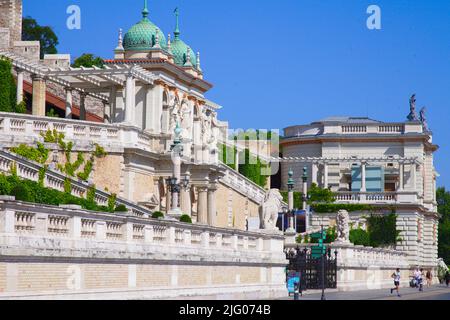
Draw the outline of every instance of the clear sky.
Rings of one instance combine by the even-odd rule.
[[[435,157],[435,164],[441,176],[437,183],[450,189],[450,114],[450,0],[277,0],[149,0],[150,19],[167,34],[173,31],[175,22],[173,12],[176,7],[180,7],[181,38],[196,51],[200,51],[205,78],[216,86],[208,93],[208,98],[224,106],[218,117],[230,122],[230,128],[256,128],[281,129],[290,125],[308,123],[332,115],[366,116],[382,121],[404,121],[409,111],[408,99],[412,93],[416,93],[418,107],[427,106],[429,125],[434,134],[434,142],[441,146]],[[59,53],[71,53],[74,58],[87,51],[110,59],[117,44],[118,28],[126,30],[140,20],[144,0],[24,0],[24,14],[36,18],[40,24],[52,26],[60,39]],[[377,4],[381,9],[381,30],[369,30],[366,25],[368,5]],[[66,8],[73,3],[81,8],[81,30],[68,30]]]

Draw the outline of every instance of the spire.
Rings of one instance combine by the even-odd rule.
[[[197,52],[197,58],[196,69],[199,71],[203,71],[201,70],[200,59],[200,52]]]
[[[175,38],[175,40],[179,39],[180,32],[179,25],[179,11],[178,6],[174,11],[174,12],[176,16],[176,27],[174,32]]]
[[[186,63],[183,65],[186,67],[191,67],[193,66],[191,62],[191,50],[188,46],[187,50],[186,59]]]
[[[119,32],[118,41],[118,45],[116,49],[117,50],[124,50],[123,43],[123,31],[120,27]]]
[[[169,54],[172,54],[171,45],[171,35],[169,32],[168,36],[167,49],[167,50]]]
[[[154,48],[161,48],[160,44],[160,40],[159,33],[158,29],[156,29],[155,42]]]
[[[149,14],[148,5],[148,1],[146,0],[144,0],[144,8],[142,12],[143,18],[147,18]]]

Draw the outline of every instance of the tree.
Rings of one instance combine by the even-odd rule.
[[[103,68],[104,64],[104,60],[103,59],[99,57],[89,53],[86,53],[76,59],[72,65],[72,67],[77,68],[84,67],[91,68],[94,66],[101,68]]]
[[[45,54],[57,54],[57,48],[56,48],[59,43],[58,38],[50,26],[40,26],[36,21],[36,20],[30,17],[25,17],[22,21],[22,39],[25,41],[40,41],[40,57],[42,60]]]
[[[6,59],[0,59],[0,111],[5,112],[12,112],[15,110],[16,102],[16,86],[12,72],[12,65],[10,61]]]
[[[439,257],[443,258],[447,264],[450,264],[450,193],[444,188],[438,188],[437,193],[438,211],[441,216],[439,227],[438,253]]]

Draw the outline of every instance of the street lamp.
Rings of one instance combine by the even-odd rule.
[[[294,188],[295,184],[293,178],[294,173],[292,169],[290,169],[288,173],[288,180],[287,184],[288,190],[288,204],[289,226],[287,230],[286,229],[286,234],[289,236],[294,236],[296,235],[296,231],[294,228],[294,216],[293,218],[294,212]]]
[[[181,185],[184,190],[187,190],[188,189],[190,184],[190,180],[189,175],[185,175],[182,181],[181,180]]]

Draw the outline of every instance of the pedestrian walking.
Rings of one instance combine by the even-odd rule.
[[[418,267],[414,272],[414,281],[416,288],[419,288],[419,291],[422,291],[422,274],[420,269]]]
[[[428,270],[426,274],[427,286],[429,288],[431,287],[432,283],[433,276],[431,270]]]
[[[399,268],[398,267],[394,273],[393,273],[391,277],[395,280],[394,281],[395,288],[391,288],[391,295],[395,290],[397,293],[398,297],[401,297],[399,290],[401,277],[401,273]]]

